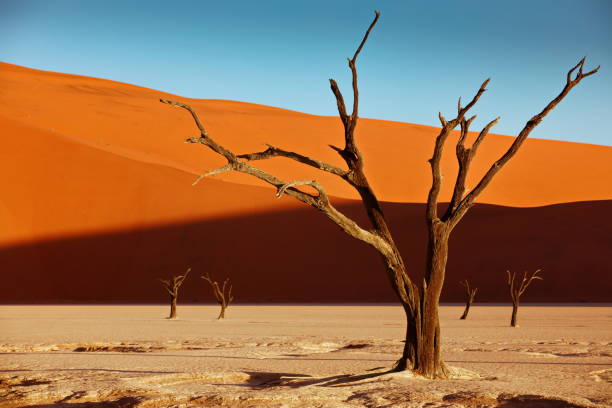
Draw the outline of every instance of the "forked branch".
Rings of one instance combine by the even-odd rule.
[[[516,272],[507,271],[508,279],[508,285],[510,289],[511,295],[513,301],[518,301],[521,295],[525,292],[526,288],[530,285],[533,280],[543,280],[542,276],[538,276],[538,273],[542,270],[538,269],[529,276],[528,275],[527,271],[525,271],[522,279],[520,282],[516,282]]]
[[[162,283],[164,287],[171,296],[177,294],[180,287],[187,276],[191,270],[189,267],[183,275],[176,275],[169,279],[157,279]]]
[[[460,123],[465,130],[459,138],[458,146],[463,144],[470,124],[474,120],[476,115],[465,121],[465,115],[477,102],[486,90],[489,79],[486,79],[481,85],[477,92],[469,103],[464,107],[461,106],[461,99],[459,99],[457,116],[450,121],[445,119],[443,115],[439,112],[439,117],[442,127],[435,141],[434,149],[432,157],[429,161],[431,167],[432,179],[432,184],[428,196],[426,208],[427,219],[432,222],[438,219],[437,210],[438,198],[442,183],[441,161],[445,144],[449,135]]]
[[[559,95],[549,102],[541,112],[530,119],[525,125],[507,151],[494,163],[477,184],[469,193],[465,194],[470,165],[480,145],[484,140],[491,128],[497,124],[500,118],[496,118],[487,124],[481,131],[470,148],[465,148],[465,143],[471,124],[475,117],[465,118],[466,113],[475,105],[486,90],[489,79],[485,80],[471,101],[464,108],[459,98],[457,109],[457,116],[451,120],[446,120],[440,112],[439,119],[442,127],[435,141],[434,151],[430,162],[432,174],[432,185],[429,192],[427,203],[427,218],[431,223],[438,219],[437,210],[438,198],[442,183],[441,162],[444,146],[451,131],[459,125],[461,129],[456,148],[458,171],[451,200],[441,221],[448,223],[448,227],[452,229],[459,221],[499,171],[516,153],[530,133],[557,104],[583,79],[598,72],[599,67],[587,72],[583,72],[585,57],[579,63],[568,71],[566,78],[566,83]]]
[[[484,190],[499,171],[517,152],[534,128],[565,98],[573,87],[577,85],[583,79],[598,72],[600,66],[584,74],[583,69],[586,58],[583,58],[572,68],[567,73],[565,86],[557,96],[547,104],[541,112],[531,118],[524,126],[512,144],[504,154],[496,161],[493,164],[481,179],[473,190],[465,196],[457,206],[456,212],[452,215],[454,225],[458,221],[473,204],[475,200]],[[578,70],[574,77],[571,75]]]
[[[331,89],[336,99],[339,115],[344,127],[345,133],[345,145],[344,149],[339,149],[332,146],[346,162],[349,167],[349,172],[362,165],[361,155],[355,143],[354,133],[358,119],[359,100],[358,77],[356,66],[357,58],[364,46],[372,30],[378,21],[381,12],[375,11],[375,16],[354,54],[352,58],[348,59],[348,63],[352,76],[353,104],[351,115],[347,113],[345,101],[337,83],[333,78],[329,80]]]

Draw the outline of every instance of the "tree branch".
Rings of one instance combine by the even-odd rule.
[[[461,107],[461,99],[459,99],[457,108],[458,112],[457,117],[448,121],[439,113],[439,118],[442,125],[440,132],[436,138],[432,157],[429,161],[431,167],[432,177],[432,185],[429,192],[426,208],[426,215],[429,222],[432,222],[438,218],[437,211],[438,198],[442,183],[442,175],[440,165],[443,153],[445,143],[452,130],[459,124],[466,126],[465,134],[463,130],[459,140],[462,148],[469,125],[475,118],[475,116],[468,121],[464,119],[465,115],[475,104],[486,90],[486,86],[489,82],[489,78],[483,82],[475,95],[466,107]]]
[[[524,272],[524,276],[522,281],[518,290],[518,296],[521,296],[529,285],[530,285],[533,280],[543,280],[543,278],[536,275],[542,270],[538,269],[530,276],[532,277],[527,278],[527,271]]]
[[[335,80],[330,78],[329,80],[332,91],[335,96],[338,110],[340,118],[346,130],[349,126],[350,120],[346,110],[346,107],[343,96]]]
[[[451,219],[455,213],[458,206],[463,197],[467,185],[465,185],[471,162],[476,153],[478,148],[492,127],[499,122],[499,117],[489,123],[483,128],[474,142],[471,148],[465,148],[464,143],[469,130],[469,126],[476,117],[475,115],[468,120],[463,119],[461,122],[461,135],[458,140],[456,147],[456,154],[458,165],[458,171],[453,193],[451,200],[443,218],[445,221]]]
[[[228,164],[224,166],[210,171],[202,174],[192,183],[192,187],[198,184],[203,178],[213,175],[233,170],[233,166],[232,164]]]
[[[480,195],[499,171],[516,153],[531,132],[544,118],[551,111],[565,98],[572,88],[576,85],[583,79],[598,72],[599,66],[587,73],[583,73],[583,68],[585,61],[584,57],[579,63],[568,71],[566,78],[566,83],[564,87],[557,97],[550,101],[540,113],[532,117],[525,125],[509,148],[490,168],[485,174],[473,190],[462,200],[456,213],[453,217],[455,224],[473,204],[475,199]],[[576,75],[573,79],[571,74],[578,69]]]
[[[319,193],[318,197],[325,202],[329,203],[328,197],[322,186],[314,180],[308,180],[304,181],[295,181],[287,183],[279,188],[276,193],[276,197],[279,198],[285,193],[288,188],[294,187],[298,185],[309,185],[316,189]]]
[[[239,159],[234,153],[220,145],[198,126],[201,132],[201,137],[187,139],[188,142],[201,144],[226,158],[232,170],[253,176],[277,188],[277,191],[282,188],[282,193],[286,194],[321,211],[344,231],[350,235],[372,246],[386,257],[393,257],[393,251],[389,243],[378,235],[361,228],[357,223],[344,215],[333,206],[321,186],[314,182],[307,182],[319,191],[319,195],[309,194],[289,186],[284,188],[288,183],[267,172]],[[191,106],[178,102],[169,101],[161,99],[162,103],[183,108],[189,111],[197,124],[201,124],[197,114]]]
[[[360,44],[354,54],[352,58],[347,61],[352,74],[353,106],[352,113],[348,115],[342,94],[335,80],[330,79],[330,86],[336,98],[339,114],[345,130],[345,147],[340,153],[349,166],[350,170],[357,166],[361,166],[361,155],[355,144],[354,137],[354,132],[358,119],[359,94],[358,87],[358,77],[356,67],[356,61],[358,56],[366,42],[372,30],[376,24],[380,16],[380,12],[375,11],[375,16],[372,22],[368,28]]]
[[[268,148],[265,151],[238,155],[237,157],[248,161],[263,160],[276,157],[285,157],[318,169],[330,173],[343,177],[347,176],[347,171],[331,164],[302,155],[298,153],[281,149],[268,144]]]

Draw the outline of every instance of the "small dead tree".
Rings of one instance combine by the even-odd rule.
[[[399,371],[407,369],[428,378],[445,378],[449,373],[440,356],[439,300],[444,281],[449,239],[452,231],[496,175],[518,151],[531,132],[558,103],[583,79],[596,73],[599,68],[583,73],[585,58],[567,72],[565,85],[559,94],[547,104],[541,112],[529,119],[509,148],[488,170],[471,191],[466,191],[466,182],[470,165],[478,148],[499,118],[492,120],[480,132],[470,147],[466,147],[469,128],[475,117],[465,118],[468,112],[485,92],[489,79],[484,82],[470,102],[463,107],[459,98],[456,117],[447,121],[440,112],[438,116],[442,127],[436,138],[432,157],[429,161],[432,175],[432,184],[428,195],[425,214],[428,230],[425,278],[413,280],[392,235],[379,201],[366,176],[363,157],[355,138],[355,131],[358,121],[359,94],[356,61],[380,15],[375,11],[375,16],[348,65],[352,75],[352,112],[348,113],[343,95],[334,79],[329,80],[344,131],[344,147],[330,146],[347,165],[341,167],[294,152],[270,145],[262,152],[238,154],[221,145],[211,137],[194,109],[190,106],[181,102],[160,99],[160,102],[185,109],[192,117],[199,132],[199,136],[187,138],[186,142],[204,146],[226,159],[227,165],[202,174],[196,182],[208,176],[234,170],[255,177],[275,187],[277,198],[285,194],[318,210],[352,237],[365,243],[378,252],[383,262],[386,275],[405,312],[407,323],[404,350],[393,369]],[[363,227],[333,206],[324,188],[316,180],[286,181],[253,165],[253,161],[283,157],[339,177],[355,189],[359,194],[371,226]],[[441,159],[448,136],[459,126],[460,134],[455,148],[459,169],[450,203],[443,214],[438,214],[438,198],[442,184]],[[297,186],[309,186],[306,191]]]
[[[472,304],[475,296],[477,292],[478,288],[470,288],[469,282],[466,280],[462,281],[460,281],[460,284],[465,287],[467,295],[466,302],[465,310],[464,311],[460,318],[461,320],[465,320],[467,318],[471,304]]]
[[[213,293],[215,297],[221,308],[220,313],[217,319],[221,319],[225,317],[225,310],[234,299],[232,292],[232,285],[229,278],[225,279],[221,287],[217,281],[212,280],[208,274],[201,276],[201,278],[204,279],[210,283]]]
[[[510,325],[513,327],[518,327],[517,320],[517,315],[519,304],[520,297],[533,280],[542,280],[544,279],[537,274],[542,270],[538,269],[529,277],[527,271],[524,272],[523,278],[518,284],[516,281],[516,273],[514,272],[507,271],[508,279],[508,284],[512,301],[513,308],[512,311],[511,321]]]
[[[183,275],[179,275],[173,276],[170,280],[159,279],[170,296],[170,314],[168,319],[172,319],[176,318],[176,308],[178,296],[178,292],[180,287],[192,268],[188,268]]]

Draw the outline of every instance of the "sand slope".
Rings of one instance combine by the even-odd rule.
[[[393,301],[375,252],[345,236],[319,214],[288,198],[274,199],[272,190],[247,177],[224,175],[190,186],[198,173],[224,163],[201,148],[180,142],[195,131],[185,112],[158,103],[159,96],[177,98],[161,92],[105,80],[33,70],[0,63],[0,133],[3,138],[0,166],[4,194],[0,195],[0,260],[7,290],[0,297],[1,302],[68,301],[156,302],[163,293],[155,278],[183,271],[189,264],[202,273],[234,277],[242,301]],[[462,292],[456,281],[468,277],[481,286],[481,300],[506,301],[503,277],[505,269],[544,269],[546,280],[533,289],[531,301],[610,301],[611,287],[603,278],[609,271],[610,228],[612,151],[609,147],[537,140],[532,140],[494,183],[482,201],[496,205],[475,207],[453,237],[445,300],[461,300]],[[366,155],[369,174],[382,200],[412,202],[418,204],[386,204],[388,215],[412,270],[422,271],[424,246],[422,206],[429,178],[427,163],[436,129],[423,126],[363,119],[360,123],[359,141]],[[217,139],[240,152],[262,150],[264,141],[340,164],[327,144],[342,144],[338,118],[312,116],[270,107],[227,101],[199,101],[192,101]],[[316,178],[324,182],[343,210],[364,222],[362,213],[344,186],[280,158],[261,165],[293,179]],[[511,139],[494,135],[481,147],[483,161],[474,165],[481,170]],[[186,300],[205,300],[200,285],[185,288]],[[444,165],[447,179],[452,179],[453,157],[451,150]]]
[[[159,97],[179,99],[191,104],[199,111],[210,133],[221,143],[239,152],[265,150],[265,142],[341,165],[341,161],[328,145],[342,143],[341,123],[337,117],[321,117],[270,107],[231,101],[209,100],[193,100],[131,85],[100,79],[39,71],[7,64],[0,64],[2,91],[0,95],[1,118],[8,118],[72,138],[76,142],[137,160],[165,165],[197,174],[223,161],[202,149],[180,143],[184,138],[195,135],[195,128],[187,112],[158,103]],[[576,201],[612,199],[612,191],[604,181],[612,174],[612,147],[543,140],[528,140],[522,151],[483,195],[479,202],[512,206],[534,206]],[[366,157],[368,174],[382,201],[421,202],[425,199],[430,177],[426,160],[430,157],[436,128],[396,122],[362,119],[359,123],[357,138]],[[512,138],[491,134],[473,165],[475,177],[483,172],[511,142]],[[281,170],[292,169],[290,178],[312,174],[308,168],[293,165],[288,160],[278,159],[262,165],[267,168]],[[333,196],[356,197],[353,192],[334,179],[329,180],[316,172],[315,178],[325,180]],[[442,168],[450,181],[455,163],[453,150],[450,146]],[[250,184],[260,183],[248,177],[240,177],[239,182]],[[442,191],[441,199],[449,199],[450,187]],[[237,179],[220,175],[221,179]],[[467,182],[473,186],[474,179]]]

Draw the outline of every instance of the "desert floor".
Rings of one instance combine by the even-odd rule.
[[[458,320],[462,306],[443,306],[441,312],[444,360],[455,369],[457,378],[450,380],[425,380],[406,373],[384,374],[401,352],[405,320],[399,306],[298,306],[242,305],[230,306],[225,321],[216,321],[217,306],[179,305],[177,320],[165,320],[169,307],[161,305],[133,306],[0,306],[0,407],[322,407],[470,407],[499,406],[569,407],[612,406],[612,311],[611,307],[524,306],[519,309],[519,328],[509,328],[510,306],[473,306],[467,321]]]

